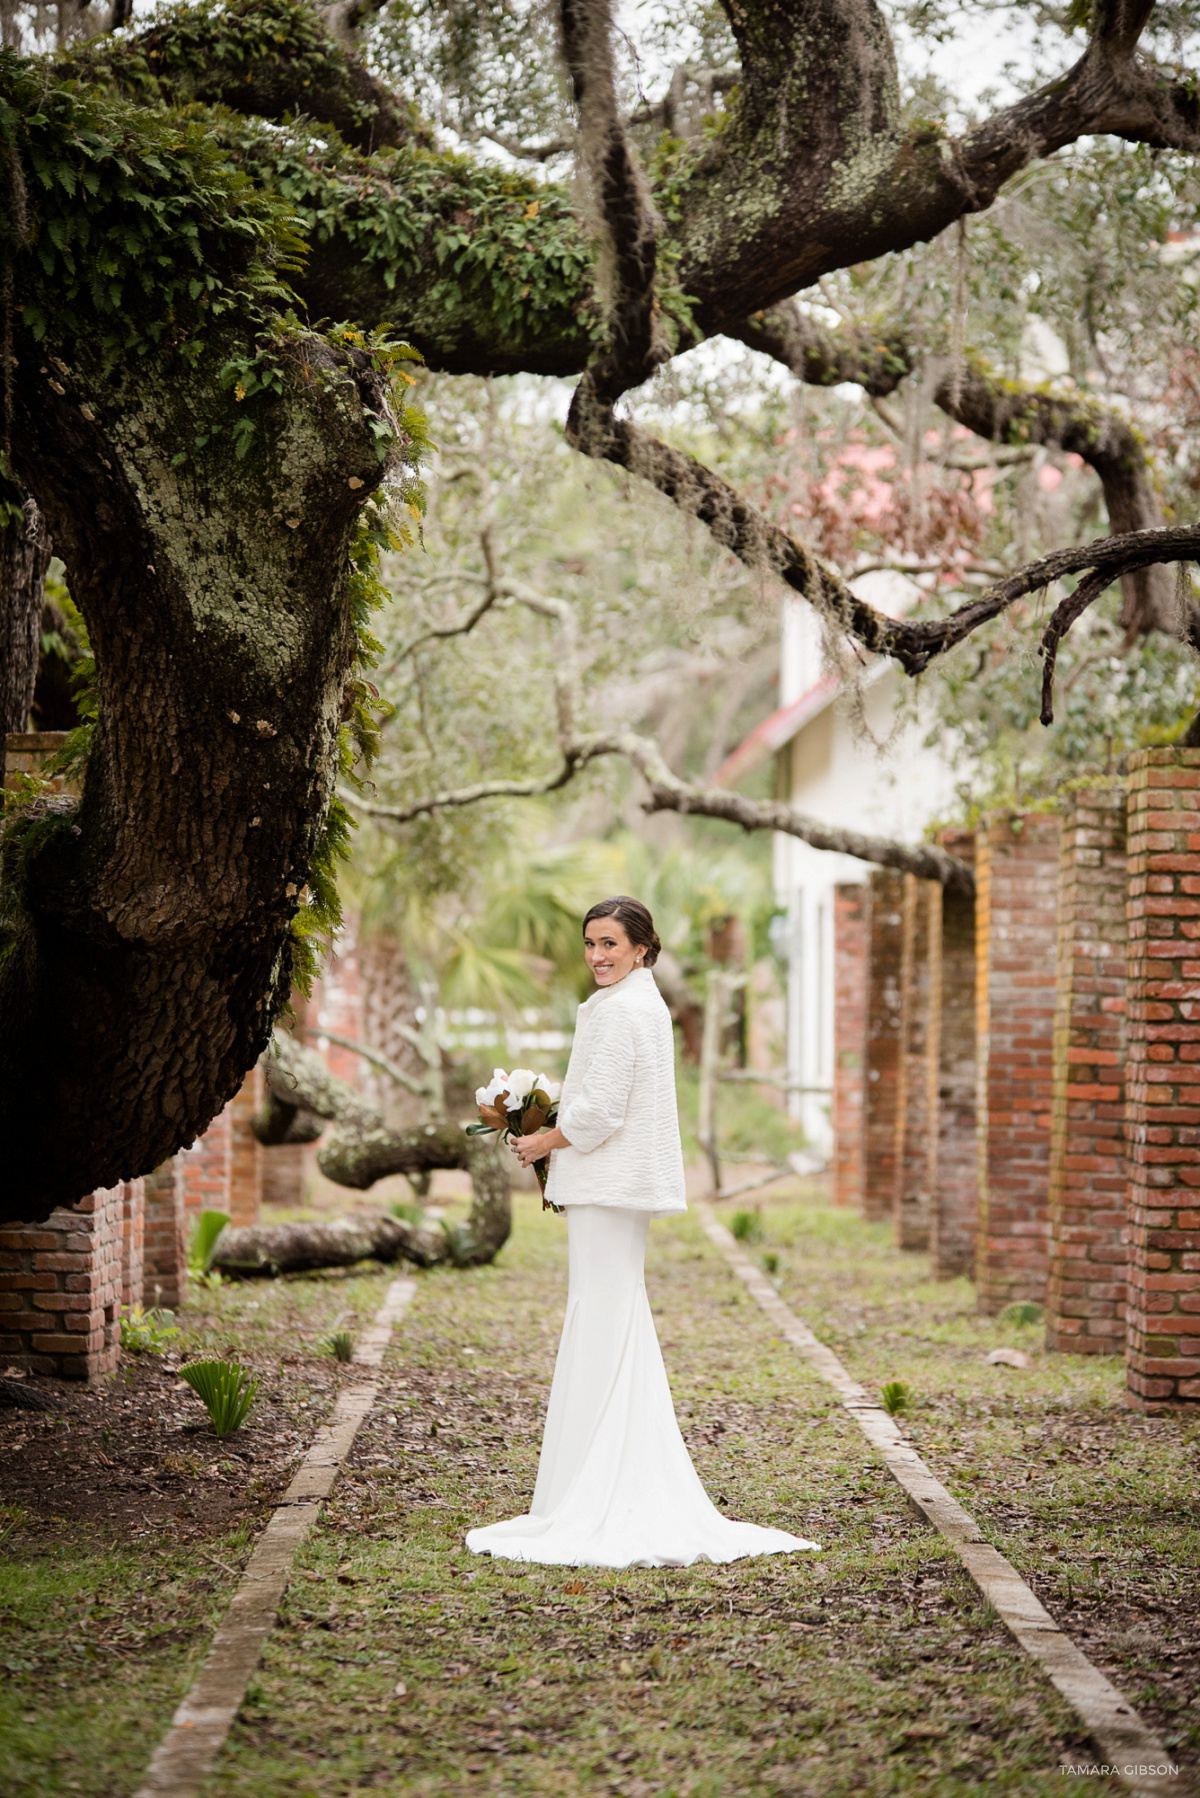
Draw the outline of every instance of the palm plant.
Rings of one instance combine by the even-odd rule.
[[[180,1369],[180,1377],[192,1387],[205,1405],[217,1437],[224,1437],[241,1427],[257,1394],[259,1383],[240,1363],[213,1359],[193,1363]]]

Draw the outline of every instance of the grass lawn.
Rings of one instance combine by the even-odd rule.
[[[521,1199],[513,1240],[491,1268],[430,1273],[387,1361],[388,1394],[368,1421],[318,1531],[309,1540],[255,1685],[204,1797],[297,1798],[378,1791],[446,1798],[462,1793],[647,1795],[1063,1793],[1059,1763],[1095,1758],[1073,1715],[1008,1637],[934,1532],[915,1516],[852,1422],[770,1327],[690,1218],[653,1226],[648,1281],[684,1430],[709,1492],[733,1514],[786,1526],[825,1544],[824,1553],[677,1570],[545,1569],[475,1558],[462,1545],[466,1528],[524,1509],[532,1485],[565,1288],[565,1234],[560,1223]],[[816,1200],[771,1210],[769,1228],[793,1256],[806,1218],[829,1220]]]
[[[1060,1793],[1074,1788],[1058,1767],[1098,1759],[1070,1710],[1014,1644],[929,1525],[917,1516],[834,1398],[773,1330],[690,1216],[652,1226],[648,1282],[683,1429],[710,1494],[733,1515],[785,1526],[822,1543],[824,1552],[689,1569],[605,1571],[527,1567],[469,1555],[466,1529],[523,1510],[532,1487],[565,1290],[566,1229],[521,1194],[513,1239],[490,1268],[426,1272],[385,1363],[383,1392],[301,1558],[259,1671],[203,1798],[336,1798],[375,1791],[415,1798],[494,1793],[510,1798],[706,1798]],[[356,1328],[377,1309],[392,1269],[220,1286],[181,1312],[185,1352],[237,1352],[263,1376],[263,1394],[244,1431],[218,1444],[171,1366],[127,1357],[114,1379],[67,1394],[67,1415],[0,1414],[0,1735],[4,1798],[76,1793],[127,1798],[201,1657],[253,1539],[348,1372],[318,1347],[330,1328]],[[976,1318],[969,1283],[929,1281],[927,1258],[894,1250],[888,1227],[832,1211],[819,1186],[794,1183],[723,1207],[750,1213],[748,1247],[807,1321],[869,1388],[904,1379],[914,1394],[905,1426],[923,1454],[1064,1625],[1139,1707],[1186,1767],[1200,1760],[1197,1423],[1127,1412],[1119,1362],[1043,1354],[1037,1328]],[[1001,1343],[1026,1349],[1028,1368],[989,1367],[985,1353]],[[1121,1788],[1091,1776],[1088,1794]]]

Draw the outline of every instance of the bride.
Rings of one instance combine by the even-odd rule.
[[[620,896],[594,905],[583,920],[584,954],[597,988],[581,1006],[555,1127],[516,1139],[512,1148],[526,1168],[550,1152],[547,1197],[566,1209],[569,1253],[567,1308],[553,1379],[535,1489],[528,1514],[468,1532],[468,1549],[522,1561],[607,1567],[688,1565],[702,1558],[719,1563],[760,1554],[816,1549],[819,1545],[786,1532],[728,1519],[709,1501],[680,1433],[644,1284],[644,1263],[649,1220],[686,1210],[684,1174],[676,1107],[672,1024],[650,969],[661,947],[649,911],[636,899]]]

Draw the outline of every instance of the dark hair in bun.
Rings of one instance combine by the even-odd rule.
[[[612,918],[622,924],[631,943],[646,950],[641,965],[649,967],[654,964],[662,948],[659,938],[655,931],[651,914],[647,907],[637,899],[624,895],[618,895],[599,902],[591,907],[585,916],[582,927],[585,932],[589,923],[600,918]]]

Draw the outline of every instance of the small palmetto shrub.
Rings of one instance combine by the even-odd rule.
[[[240,1363],[217,1360],[194,1362],[180,1369],[180,1377],[192,1387],[206,1407],[216,1435],[221,1438],[233,1432],[243,1423],[258,1391],[259,1383]]]
[[[903,1381],[890,1381],[881,1388],[881,1398],[884,1409],[890,1415],[898,1415],[908,1410],[912,1397],[911,1388]]]
[[[319,1346],[327,1353],[331,1354],[340,1362],[348,1363],[353,1359],[354,1342],[350,1331],[340,1330],[331,1332],[321,1340]]]
[[[230,1221],[229,1215],[221,1211],[204,1209],[198,1215],[192,1228],[187,1247],[187,1264],[189,1275],[200,1284],[220,1284],[220,1275],[211,1269],[217,1243],[223,1229]]]
[[[1044,1314],[1043,1307],[1037,1303],[1026,1301],[1010,1304],[1000,1312],[998,1321],[1010,1324],[1029,1325],[1042,1321]]]
[[[763,1232],[761,1213],[757,1208],[753,1210],[740,1209],[734,1213],[730,1221],[730,1230],[737,1241],[744,1243],[756,1242],[761,1239]]]
[[[122,1313],[120,1320],[120,1343],[122,1348],[130,1351],[163,1354],[171,1341],[179,1337],[180,1331],[174,1326],[171,1312],[154,1309],[147,1312],[138,1304]]]

